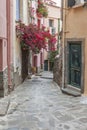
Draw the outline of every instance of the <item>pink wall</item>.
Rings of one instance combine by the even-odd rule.
[[[7,17],[6,12],[6,0],[0,0],[0,40],[1,38],[0,43],[0,71],[4,70],[7,66],[7,22],[6,15]]]
[[[0,72],[2,69],[2,60],[3,62],[2,55],[2,40],[0,40]]]
[[[40,67],[40,54],[33,54],[32,57],[33,57],[32,61],[32,65],[36,67]]]
[[[7,41],[5,39],[1,39],[0,42],[0,71],[4,70],[7,66]]]
[[[12,82],[11,77],[12,79],[11,74],[11,58],[12,52],[11,54],[12,48],[11,38],[12,34],[11,36],[12,25],[11,22],[11,18],[14,19],[11,17],[12,13],[11,15],[12,11],[11,13],[12,9],[11,11],[12,3],[11,4],[12,0],[7,0],[6,3],[6,9],[7,17],[6,15],[7,21],[7,58],[8,72],[8,85],[10,89],[12,86]]]
[[[37,67],[40,67],[40,52],[37,57]]]
[[[6,38],[7,37],[6,34],[7,36],[6,27],[6,23],[7,25],[6,20],[6,0],[0,0],[0,37],[2,37]]]
[[[4,39],[2,44],[3,46],[3,54],[2,52],[3,58],[3,68],[4,70],[7,66],[7,41],[5,40]]]
[[[14,19],[13,12],[13,0],[10,0],[10,11],[11,9],[10,14],[10,39],[11,43],[10,47],[11,55],[11,63],[13,63],[13,17]]]

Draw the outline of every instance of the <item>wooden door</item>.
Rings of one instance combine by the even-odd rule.
[[[70,43],[69,46],[69,72],[68,76],[69,74],[68,80],[69,78],[69,84],[72,84],[70,85],[74,86],[78,88],[81,88],[81,60],[82,60],[81,56],[82,58],[81,53],[81,44],[80,43],[76,44]]]

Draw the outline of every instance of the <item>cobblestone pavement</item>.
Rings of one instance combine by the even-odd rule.
[[[62,94],[59,87],[50,79],[40,78],[40,76],[36,76],[31,79],[27,79],[23,84],[16,88],[14,92],[11,93],[10,100],[10,105],[7,113],[5,116],[1,116],[0,119],[0,130],[87,130],[87,97],[81,96],[83,97],[73,97],[68,95]],[[47,76],[52,73],[46,73],[45,71],[45,75],[47,75]]]

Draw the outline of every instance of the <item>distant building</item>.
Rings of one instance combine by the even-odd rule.
[[[60,21],[61,17],[61,11],[60,7],[57,6],[55,2],[49,1],[48,2],[47,0],[46,5],[48,9],[48,16],[45,20],[44,18],[44,24],[50,31],[50,32],[52,35],[57,34],[56,38],[57,40],[57,42],[55,46],[56,50],[58,49],[59,51],[60,41],[58,35],[59,37],[59,33],[61,29],[61,19]],[[52,69],[51,64],[49,60],[49,48],[48,51],[44,51],[44,70],[51,70]]]
[[[44,65],[43,58],[43,49],[39,52],[41,53],[36,54],[32,52],[30,53],[33,55],[30,56],[31,60],[31,64],[32,68],[34,68],[36,72],[37,73],[38,73],[43,70],[43,63]],[[33,12],[30,13],[34,13],[32,18],[30,14],[29,19],[31,19],[30,22],[31,23],[38,25],[38,27],[42,27],[40,26],[43,25],[43,17],[41,18],[37,16],[36,9],[38,8],[39,0],[37,1],[30,1],[30,6],[28,7],[33,9]]]

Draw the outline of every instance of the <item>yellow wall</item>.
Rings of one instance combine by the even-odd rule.
[[[73,38],[73,39],[77,38],[81,38],[85,39],[85,45],[84,54],[85,54],[84,56],[85,60],[84,58],[85,64],[84,62],[85,66],[85,67],[83,71],[84,71],[84,94],[87,94],[87,68],[86,70],[87,66],[87,8],[82,7],[72,8],[68,8],[64,7],[63,10],[63,14],[64,12],[63,17],[64,22],[63,20],[63,26],[64,28],[63,33],[64,39],[69,38]]]

